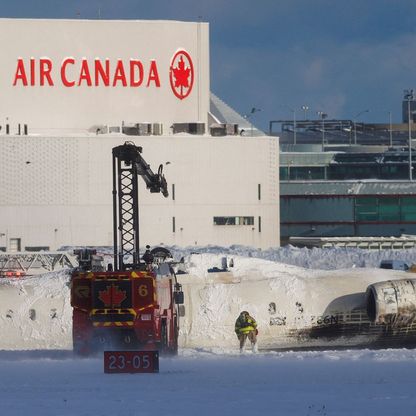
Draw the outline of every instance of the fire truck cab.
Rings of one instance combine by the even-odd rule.
[[[80,269],[75,271],[72,276],[71,287],[71,304],[73,308],[73,345],[75,353],[85,355],[108,348],[159,350],[161,353],[176,354],[178,346],[179,316],[179,307],[183,302],[183,293],[172,268],[168,263],[147,265],[139,269],[120,271],[91,271]]]

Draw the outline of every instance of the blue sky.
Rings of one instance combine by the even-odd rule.
[[[416,0],[204,0],[13,0],[0,0],[0,17],[43,18],[97,18],[100,13],[102,19],[168,19],[192,21],[200,20],[210,22],[211,90],[243,115],[253,107],[263,110],[254,114],[253,122],[267,131],[271,119],[292,118],[294,109],[299,120],[305,116],[301,106],[309,106],[308,118],[317,118],[316,111],[325,111],[330,118],[354,119],[358,113],[369,109],[358,120],[368,122],[388,122],[388,112],[392,112],[393,122],[401,122],[401,103],[404,89],[416,88]]]

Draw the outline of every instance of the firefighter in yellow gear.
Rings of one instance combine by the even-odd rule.
[[[256,320],[252,317],[250,315],[247,311],[242,311],[237,319],[235,323],[235,332],[240,342],[240,352],[243,352],[244,348],[247,338],[250,340],[253,352],[257,352],[257,335],[258,333]]]

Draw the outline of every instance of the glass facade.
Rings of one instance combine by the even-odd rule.
[[[280,170],[281,189],[280,202],[281,237],[284,241],[291,236],[303,237],[348,236],[399,236],[403,234],[416,234],[416,170],[413,171],[414,182],[409,182],[409,157],[408,150],[402,150],[374,153],[349,153],[327,152],[325,160],[325,153],[313,152],[309,153],[282,152]],[[354,182],[359,180],[363,186],[352,187],[342,181]],[[413,152],[413,168],[416,167],[416,148]]]
[[[326,168],[322,166],[317,167],[313,166],[311,167],[280,167],[280,179],[283,180],[322,180],[326,179]]]
[[[283,162],[280,167],[280,178],[285,181],[294,180],[342,180],[365,179],[400,180],[405,180],[409,178],[409,173],[408,154],[404,152],[396,153],[357,154],[345,153],[340,153],[335,155],[333,160],[325,165],[305,165],[300,161],[292,160]],[[415,165],[416,162],[416,156],[412,156],[412,160]]]
[[[401,180],[405,180],[409,178],[409,169],[408,164],[389,164],[379,165],[375,164],[369,165],[356,165],[352,164],[340,165],[331,165],[327,167],[286,167],[280,167],[280,179],[285,181],[292,180],[340,180],[363,179]]]
[[[358,222],[409,222],[416,221],[416,197],[402,196],[393,196],[391,197],[371,197],[355,198],[355,220]]]

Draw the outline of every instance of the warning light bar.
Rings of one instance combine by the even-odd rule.
[[[19,278],[25,276],[25,273],[21,271],[12,271],[8,270],[10,271],[0,271],[0,277],[3,278]]]

